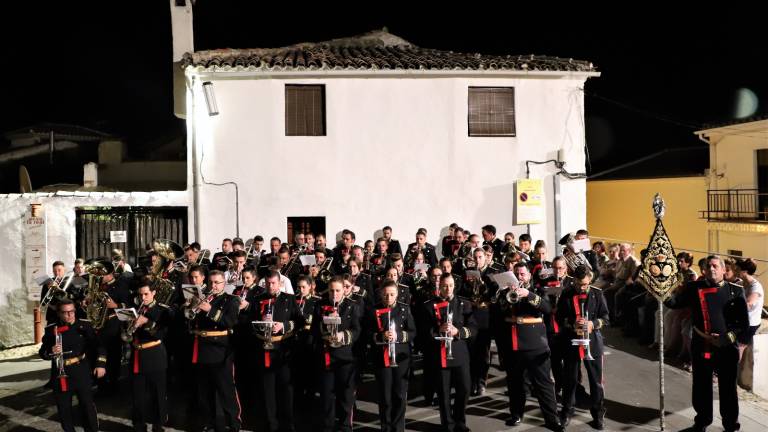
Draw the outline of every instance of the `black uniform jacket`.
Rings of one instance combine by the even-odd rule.
[[[491,245],[493,249],[494,253],[493,257],[495,261],[502,261],[502,249],[504,245],[504,241],[498,238],[494,238],[491,242],[483,241],[483,245]]]
[[[73,324],[58,322],[48,325],[45,329],[39,353],[40,357],[45,360],[51,360],[51,378],[59,377],[59,373],[52,350],[56,342],[56,333],[61,334],[65,363],[64,369],[68,379],[54,379],[54,392],[61,392],[77,386],[86,386],[90,387],[91,383],[92,370],[89,364],[94,364],[98,367],[106,368],[106,350],[99,342],[90,321],[83,319],[76,319]]]
[[[299,310],[294,295],[279,292],[275,297],[267,292],[255,298],[253,302],[249,307],[252,321],[264,321],[265,315],[272,314],[272,321],[282,323],[283,329],[278,333],[272,333],[270,329],[265,329],[254,326],[254,334],[258,340],[255,345],[257,364],[263,367],[268,367],[277,362],[286,362],[290,356],[291,339],[299,328],[303,328],[304,319]],[[269,341],[273,344],[273,349],[265,349],[264,345]]]
[[[551,313],[552,308],[548,298],[540,295],[529,288],[529,296],[518,299],[517,303],[511,303],[507,301],[507,296],[511,289],[505,288],[498,291],[496,300],[492,304],[490,309],[491,317],[491,326],[498,349],[508,354],[519,351],[542,352],[549,350],[545,320]]]
[[[305,297],[295,297],[297,308],[302,317],[301,326],[296,331],[297,334],[294,343],[300,344],[304,346],[311,345],[312,341],[311,326],[313,319],[316,304],[320,299],[320,297],[313,295],[308,295]]]
[[[469,299],[473,302],[474,312],[474,319],[479,330],[489,329],[490,321],[489,307],[499,288],[497,283],[490,277],[498,272],[494,268],[489,265],[482,270],[480,270],[481,280],[477,281],[471,281],[466,276],[461,288],[460,295]]]
[[[391,308],[379,302],[367,313],[367,326],[371,335],[373,360],[376,367],[390,367],[390,357],[389,346],[383,338],[385,332],[390,330],[390,323],[394,324],[394,330],[398,336],[395,344],[396,360],[400,359],[404,360],[410,356],[411,351],[410,346],[416,335],[416,325],[408,304],[396,303]]]
[[[132,355],[129,367],[133,374],[138,373],[161,371],[167,369],[167,355],[166,348],[163,342],[173,315],[171,309],[166,305],[154,301],[147,306],[141,305],[136,308],[139,315],[144,315],[149,321],[135,330],[132,343]]]
[[[423,304],[425,320],[422,334],[427,335],[426,340],[425,367],[446,368],[469,365],[469,355],[467,340],[473,337],[477,332],[477,327],[473,315],[473,310],[471,302],[464,298],[456,296],[449,300],[438,297],[431,299]],[[451,342],[453,359],[447,359],[447,348],[443,341],[435,340],[434,336],[443,336],[439,332],[439,326],[446,322],[449,311],[452,315],[452,325],[458,329],[458,333]]]
[[[325,368],[329,368],[339,362],[350,362],[354,361],[352,346],[359,337],[361,333],[362,308],[353,301],[347,298],[342,299],[335,309],[331,301],[326,297],[317,302],[311,324],[312,335],[315,346],[315,352],[318,358],[318,362]],[[323,317],[331,315],[336,310],[341,318],[341,322],[334,331],[345,333],[340,347],[333,347],[325,341],[325,337],[331,329],[323,323]]]
[[[210,299],[211,310],[207,313],[200,310],[191,323],[191,331],[194,337],[192,356],[192,363],[209,364],[222,363],[231,353],[230,337],[233,328],[238,320],[240,299],[223,291]]]
[[[665,305],[670,308],[690,308],[694,328],[691,343],[691,349],[697,353],[703,353],[706,357],[713,347],[709,346],[699,333],[712,334],[718,334],[719,338],[715,348],[724,346],[735,345],[739,335],[747,331],[749,326],[746,302],[743,288],[739,285],[723,281],[719,284],[713,283],[704,278],[689,283],[678,293],[665,301]]]
[[[422,249],[426,263],[431,267],[429,268],[437,266],[438,261],[435,247],[429,243],[425,243],[424,247]],[[418,249],[416,241],[408,245],[408,249],[404,258],[404,262],[408,263],[412,262]],[[391,253],[393,251],[388,251]]]
[[[581,315],[583,310],[593,325],[593,330],[590,334],[590,350],[593,357],[597,358],[603,354],[603,339],[600,330],[608,324],[608,308],[601,290],[592,286],[586,293],[575,286],[571,286],[562,293],[558,302],[556,316],[561,336],[561,342],[564,346],[571,347],[571,339],[582,338],[577,333],[575,322]],[[573,349],[581,349],[573,345]]]
[[[547,297],[552,308],[551,313],[545,318],[545,322],[547,329],[547,334],[550,339],[559,335],[560,331],[559,325],[556,318],[557,306],[562,293],[570,289],[573,289],[572,285],[573,278],[567,275],[562,278],[552,277],[543,279],[539,279],[536,283],[536,290],[537,294]]]

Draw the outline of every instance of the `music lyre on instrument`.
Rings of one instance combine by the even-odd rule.
[[[339,327],[341,324],[341,317],[337,315],[338,316],[323,316],[323,323],[325,330],[325,340],[328,345],[334,348],[342,347],[342,343],[338,341],[337,336]],[[338,303],[334,301],[334,306],[333,308],[334,312],[338,313]]]
[[[274,349],[274,344],[272,340],[273,329],[275,324],[272,317],[273,309],[272,303],[274,299],[270,298],[269,300],[261,321],[251,321],[252,325],[257,329],[255,330],[262,332],[264,341],[263,345],[263,349],[268,350]]]

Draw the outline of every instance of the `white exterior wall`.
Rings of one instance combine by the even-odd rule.
[[[25,276],[23,226],[24,216],[31,203],[41,203],[45,209],[47,230],[47,254],[49,265],[57,260],[63,260],[70,268],[76,257],[76,211],[77,207],[98,206],[189,206],[189,200],[187,191],[169,191],[171,192],[95,193],[77,193],[66,196],[42,193],[0,195],[0,259],[0,314],[3,318],[0,324],[0,346],[14,346],[33,342],[33,309],[37,304],[27,300],[27,288],[24,280]]]
[[[455,222],[477,234],[485,223],[495,225],[501,237],[505,231],[526,232],[526,226],[512,226],[515,180],[525,178],[525,160],[556,160],[558,149],[563,149],[569,172],[584,172],[584,133],[582,88],[585,78],[554,79],[534,78],[385,77],[357,78],[324,77],[309,79],[274,78],[270,79],[221,79],[219,74],[213,80],[220,116],[208,117],[199,79],[193,86],[194,94],[189,97],[188,112],[194,112],[189,152],[197,161],[207,181],[217,183],[237,181],[240,192],[240,235],[245,238],[257,234],[276,235],[285,241],[288,216],[324,216],[329,238],[346,227],[356,232],[358,243],[375,237],[375,232],[385,225],[392,225],[395,237],[409,243],[420,226],[429,229],[428,241],[437,245],[448,224]],[[467,104],[468,86],[511,86],[515,88],[517,137],[477,138],[467,136]],[[327,137],[286,137],[284,122],[284,88],[286,84],[325,84]],[[235,232],[234,187],[199,185],[199,231],[201,244],[214,246]],[[585,181],[560,178],[561,199],[560,232],[574,231],[586,226]],[[531,166],[531,178],[543,178],[546,207],[545,223],[530,226],[533,238],[555,243],[554,195],[552,176],[556,169],[551,165]]]

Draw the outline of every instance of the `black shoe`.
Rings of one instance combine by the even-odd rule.
[[[559,417],[561,426],[564,428],[568,426],[570,422],[571,416],[567,411],[563,410],[562,410]]]
[[[737,423],[731,427],[724,427],[724,432],[735,432],[740,430],[740,425],[741,424]]]
[[[518,426],[522,421],[522,419],[516,415],[512,415],[510,418],[505,421],[505,425],[515,427],[513,426]]]
[[[603,430],[604,428],[604,424],[603,419],[593,419],[589,424],[593,429],[598,430]]]
[[[552,431],[557,432],[563,432],[565,431],[565,427],[559,423],[545,423],[544,427]]]
[[[482,396],[485,395],[486,391],[486,387],[483,385],[479,385],[477,389],[477,394],[478,396]]]
[[[152,426],[152,432],[164,432],[165,430],[163,426],[164,425],[156,424]]]

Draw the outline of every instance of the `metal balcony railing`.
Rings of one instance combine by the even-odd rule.
[[[707,210],[700,210],[700,217],[712,221],[758,222],[768,222],[768,193],[760,193],[758,189],[725,189],[721,190],[708,190],[707,205]]]

